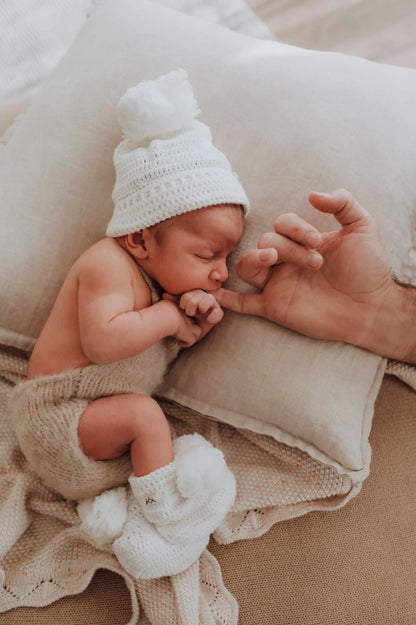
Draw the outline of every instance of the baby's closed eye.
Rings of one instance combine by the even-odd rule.
[[[201,260],[208,261],[214,259],[214,255],[212,254],[202,254],[196,253],[195,256]]]

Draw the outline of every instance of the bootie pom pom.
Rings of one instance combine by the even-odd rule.
[[[211,443],[198,434],[185,435],[175,439],[174,445],[177,479],[177,486],[179,490],[184,497],[193,497],[197,496],[205,498],[210,496],[222,487],[224,478],[228,471],[222,451],[212,446]]]
[[[77,507],[78,514],[82,522],[80,528],[94,538],[101,545],[111,542],[121,534],[123,526],[127,519],[127,510],[126,489],[123,487],[108,490],[94,498],[81,501]]]

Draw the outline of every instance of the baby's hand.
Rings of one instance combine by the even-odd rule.
[[[196,340],[200,340],[218,323],[222,320],[224,313],[215,296],[200,289],[195,289],[184,293],[180,296],[175,296],[168,293],[163,293],[163,299],[176,302],[179,307],[188,317],[194,319],[194,326],[200,329],[200,334]],[[190,347],[190,344],[185,345]]]
[[[222,319],[224,314],[222,309],[214,296],[200,289],[196,289],[183,293],[178,302],[180,307],[188,316],[196,318],[198,321],[203,320],[212,325],[219,323]]]
[[[178,306],[179,320],[178,329],[172,336],[177,339],[179,347],[189,347],[198,341],[201,336],[202,332],[202,328],[195,322],[193,318],[189,317],[181,311]]]

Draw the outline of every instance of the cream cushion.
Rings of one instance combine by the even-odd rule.
[[[127,87],[179,67],[187,69],[202,111],[201,119],[212,128],[215,143],[227,155],[250,197],[252,209],[246,224],[246,232],[232,265],[242,252],[255,245],[258,235],[269,228],[281,212],[295,211],[322,228],[333,227],[330,217],[316,214],[306,201],[308,191],[348,187],[377,218],[392,269],[403,281],[415,279],[415,225],[416,187],[414,183],[416,86],[416,71],[375,64],[358,58],[329,53],[319,53],[250,38],[150,3],[136,0],[101,1],[75,43],[32,104],[0,155],[1,216],[0,221],[0,342],[30,350],[39,333],[69,266],[86,247],[103,236],[112,212],[111,192],[114,182],[112,154],[121,137],[114,106]],[[264,320],[227,313],[225,320],[197,347],[182,352],[166,380],[163,394],[214,418],[270,435],[352,475],[357,484],[368,475],[370,452],[368,441],[374,402],[386,364],[380,357],[348,345],[309,339]],[[245,288],[236,278],[229,279],[230,288]]]

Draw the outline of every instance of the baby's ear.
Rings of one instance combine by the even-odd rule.
[[[125,238],[126,246],[129,252],[139,259],[143,259],[147,258],[148,254],[146,243],[146,238],[145,229],[133,233],[129,233]]]

